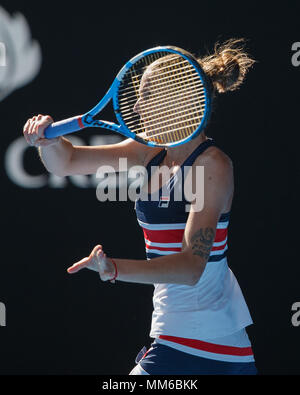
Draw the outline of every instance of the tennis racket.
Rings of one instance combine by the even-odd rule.
[[[186,51],[172,46],[160,46],[142,52],[128,61],[119,72],[106,94],[97,105],[85,114],[54,123],[47,127],[44,133],[46,138],[52,138],[74,132],[87,127],[96,127],[105,128],[119,133],[149,146],[173,146],[185,143],[200,133],[206,127],[211,111],[211,86],[209,81],[196,59]],[[111,100],[118,124],[97,119],[95,118]]]

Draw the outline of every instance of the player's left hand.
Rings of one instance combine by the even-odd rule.
[[[113,264],[110,259],[106,257],[106,255],[103,251],[101,245],[97,245],[92,251],[90,255],[73,264],[73,265],[66,270],[70,274],[76,273],[80,270],[85,268],[96,271],[98,272],[102,281],[107,281],[113,279],[115,274],[115,268]]]

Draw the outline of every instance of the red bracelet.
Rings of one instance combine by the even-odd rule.
[[[115,269],[115,272],[114,277],[109,281],[113,283],[114,283],[117,278],[118,274],[117,266],[115,262],[111,257],[110,259],[113,264]]]

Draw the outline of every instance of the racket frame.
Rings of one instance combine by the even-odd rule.
[[[156,147],[177,146],[185,143],[196,137],[206,126],[211,114],[211,95],[212,89],[211,84],[198,62],[190,53],[180,48],[172,46],[159,46],[141,52],[129,60],[118,73],[109,89],[101,100],[90,110],[86,113],[82,115],[66,119],[65,120],[53,123],[45,129],[44,134],[46,138],[51,138],[71,133],[87,127],[99,127],[114,131],[128,138],[131,138],[145,145]],[[160,144],[153,141],[147,141],[141,138],[129,129],[126,125],[122,117],[120,110],[118,94],[123,77],[132,66],[144,57],[158,52],[166,52],[180,55],[193,65],[199,76],[203,85],[205,102],[204,103],[204,113],[199,125],[192,134],[179,142]],[[112,122],[94,119],[93,117],[103,110],[110,101],[112,100],[113,107],[117,120],[119,124]]]

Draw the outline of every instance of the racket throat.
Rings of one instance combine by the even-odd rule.
[[[86,127],[98,127],[107,129],[115,131],[120,133],[120,130],[121,126],[116,124],[112,122],[99,120],[94,119],[90,114],[86,114],[82,116],[81,121],[85,128]]]

